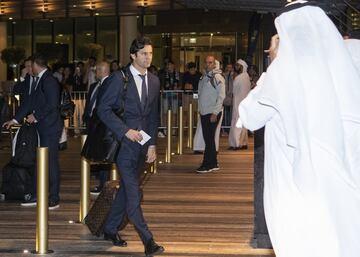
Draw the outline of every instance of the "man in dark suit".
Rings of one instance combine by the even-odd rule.
[[[152,57],[152,47],[150,39],[145,37],[134,39],[130,48],[130,54],[132,61],[126,71],[128,77],[127,90],[124,92],[124,80],[123,75],[120,71],[112,74],[103,86],[99,93],[98,100],[97,113],[99,117],[117,137],[117,140],[121,141],[121,147],[116,161],[117,167],[121,174],[121,185],[114,201],[107,220],[104,227],[104,239],[112,241],[114,245],[121,246],[125,246],[128,244],[118,236],[118,226],[122,223],[125,216],[127,215],[129,219],[135,226],[145,247],[145,252],[146,256],[150,256],[162,253],[164,248],[156,244],[143,216],[143,213],[140,205],[141,199],[141,194],[139,188],[139,172],[143,166],[145,161],[152,164],[156,159],[156,146],[157,128],[159,116],[158,111],[158,104],[160,83],[158,78],[152,74],[147,72],[147,68],[151,65]],[[125,99],[125,111],[122,120],[113,112],[120,109],[122,105],[122,99]],[[148,142],[143,145],[139,143],[143,138],[141,131],[145,132],[152,137]]]
[[[96,76],[98,81],[90,85],[89,91],[87,95],[84,111],[83,120],[85,122],[87,131],[91,130],[91,118],[93,114],[96,105],[98,93],[100,88],[105,82],[110,74],[110,67],[109,63],[105,62],[101,62],[96,65]],[[99,195],[104,185],[108,178],[109,171],[102,169],[96,172],[98,173],[99,185],[92,189],[90,192],[91,195]],[[105,165],[100,165],[101,168]]]
[[[60,103],[60,85],[52,75],[52,74],[47,68],[47,62],[45,57],[40,54],[36,54],[31,58],[32,62],[32,71],[35,77],[33,79],[31,84],[32,92],[21,105],[13,120],[4,123],[5,127],[9,128],[13,125],[21,122],[26,116],[26,122],[31,124],[35,123],[39,135],[41,147],[48,147],[49,159],[49,209],[54,209],[59,207],[59,200],[60,178],[59,171],[58,148],[59,139],[62,131],[63,125],[60,115],[59,107]],[[37,201],[35,193],[31,197],[21,204],[23,206],[35,206]],[[36,177],[34,185],[35,185],[34,192],[36,192]]]

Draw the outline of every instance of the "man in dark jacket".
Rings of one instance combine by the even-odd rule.
[[[149,163],[156,161],[156,148],[157,128],[159,116],[158,109],[158,103],[160,87],[159,79],[151,73],[147,72],[147,68],[151,65],[152,57],[152,47],[150,39],[143,37],[135,39],[132,43],[130,50],[130,54],[132,61],[131,65],[127,69],[128,79],[127,88],[124,92],[124,80],[121,72],[114,72],[108,79],[99,93],[98,99],[97,114],[102,121],[115,135],[117,140],[121,141],[121,148],[117,157],[116,163],[121,175],[121,185],[115,199],[104,227],[104,238],[112,241],[114,245],[121,246],[125,246],[128,244],[118,236],[118,227],[123,221],[126,215],[133,224],[138,232],[145,247],[145,252],[146,256],[150,256],[162,253],[164,248],[156,244],[143,216],[141,205],[141,194],[139,188],[139,172],[142,168],[145,160]],[[122,105],[125,98],[125,110],[122,120],[115,114],[114,110],[119,110]],[[142,141],[145,133],[149,135],[150,139],[146,143]]]
[[[58,154],[58,145],[63,126],[59,110],[60,100],[60,88],[59,84],[47,68],[47,60],[42,54],[36,54],[31,58],[32,64],[32,71],[35,77],[32,79],[31,88],[32,92],[21,105],[13,120],[7,122],[2,125],[9,129],[13,125],[22,122],[25,117],[27,122],[31,124],[35,123],[39,135],[41,147],[48,147],[49,161],[49,209],[53,209],[58,208],[60,199],[59,195],[60,185],[59,163]],[[37,201],[35,193],[31,197],[21,204],[23,206],[36,206]],[[35,187],[34,192],[36,192],[36,177],[34,183]]]

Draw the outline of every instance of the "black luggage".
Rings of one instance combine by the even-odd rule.
[[[24,200],[25,195],[31,192],[32,183],[31,168],[27,168],[19,167],[10,162],[3,168],[2,173],[2,182],[1,191],[5,196],[5,200]]]
[[[13,155],[11,161],[14,164],[20,167],[28,168],[32,167],[36,165],[36,150],[39,145],[39,141],[38,134],[37,130],[34,124],[25,123],[25,124],[21,126],[16,135],[14,139],[14,146]]]

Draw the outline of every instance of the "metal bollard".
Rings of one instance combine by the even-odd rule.
[[[181,105],[179,108],[179,118],[178,135],[178,154],[181,155],[183,154],[183,132],[184,128],[183,121],[183,108]]]
[[[167,121],[167,140],[166,157],[166,163],[171,163],[172,152],[172,111],[170,110],[168,110]]]
[[[188,148],[192,149],[193,147],[193,106],[191,102],[189,105],[189,113],[188,136],[188,140],[187,144]]]
[[[116,165],[114,162],[111,167],[110,174],[110,180],[119,180],[119,177]]]
[[[37,212],[36,235],[36,250],[32,253],[39,254],[44,254],[51,253],[54,251],[48,250],[48,196],[49,190],[48,152],[48,147],[38,147],[37,150]]]
[[[89,202],[90,196],[90,164],[85,158],[81,157],[81,177],[80,198],[80,203],[79,218],[79,222],[84,223],[84,220],[89,210],[89,206],[90,200]],[[87,135],[82,135],[81,138],[81,146],[83,146],[86,140]]]
[[[151,166],[151,171],[149,172],[156,174],[157,172],[157,160],[155,160]]]

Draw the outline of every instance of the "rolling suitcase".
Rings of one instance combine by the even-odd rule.
[[[85,223],[88,227],[91,233],[99,237],[103,234],[103,229],[106,221],[114,199],[118,190],[120,187],[120,180],[114,180],[106,182],[101,192],[94,202],[85,219]],[[140,191],[149,179],[152,173],[145,173],[141,178],[141,182]],[[123,221],[118,228],[119,231],[125,228],[129,221],[126,215]]]
[[[103,228],[109,212],[111,208],[113,200],[120,186],[118,180],[113,180],[115,181],[110,181],[106,182],[101,192],[95,201],[85,218],[85,223],[88,227],[92,234],[99,237],[103,232]]]

